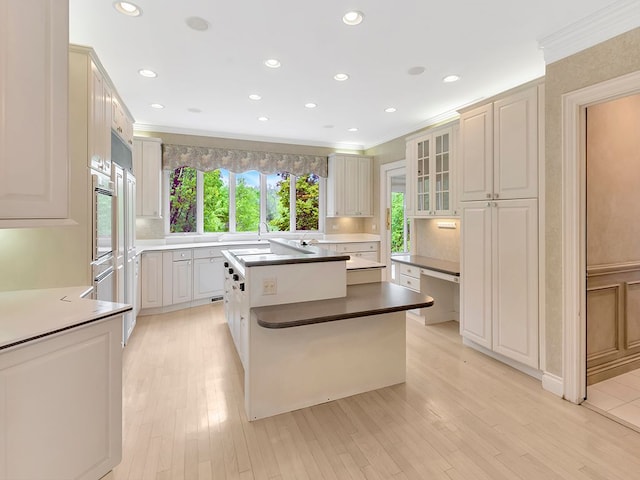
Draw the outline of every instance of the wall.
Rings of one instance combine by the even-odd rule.
[[[414,231],[410,238],[415,244],[415,254],[422,256],[435,258],[455,262],[460,262],[460,219],[414,219]],[[437,227],[437,222],[443,220],[450,221],[454,221],[456,225],[456,229],[445,229]]]
[[[545,184],[546,206],[545,224],[546,274],[545,278],[546,312],[546,371],[562,376],[563,333],[562,236],[562,122],[561,95],[635,71],[640,70],[640,27],[626,33],[547,66],[545,81],[546,100],[545,105],[546,139],[545,158]]]

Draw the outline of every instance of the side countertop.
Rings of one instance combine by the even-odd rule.
[[[433,298],[423,294],[417,293],[395,284],[387,282],[374,282],[347,286],[347,293],[345,297],[253,308],[251,310],[256,317],[259,325],[266,328],[286,328],[374,315],[403,311],[418,308],[430,307],[434,302]]]
[[[9,348],[30,341],[76,327],[101,320],[116,314],[132,310],[131,305],[121,304],[82,298],[92,287],[62,287],[64,288],[40,289],[0,292],[0,346],[0,350]]]
[[[392,255],[391,261],[410,265],[451,275],[456,276],[460,276],[460,266],[459,262],[455,262],[432,258],[414,255]]]

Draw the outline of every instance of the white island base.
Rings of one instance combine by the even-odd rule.
[[[404,382],[406,378],[406,332],[405,311],[395,312],[285,328],[264,328],[258,324],[255,312],[251,314],[248,356],[248,366],[245,370],[245,408],[250,421],[302,408]]]

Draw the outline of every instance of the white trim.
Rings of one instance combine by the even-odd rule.
[[[555,32],[538,40],[538,44],[544,53],[545,62],[549,64],[583,50],[640,26],[640,10],[637,0],[620,0],[595,12],[590,15]]]
[[[584,152],[585,138],[585,115],[587,106],[640,92],[640,71],[562,95],[562,140],[563,216],[562,225],[563,265],[563,366],[564,398],[575,403],[581,403],[586,395],[586,319],[583,313],[586,309],[585,200],[585,175],[586,165]]]
[[[539,257],[538,266],[538,291],[539,347],[539,367],[541,371],[546,371],[546,293],[545,289],[546,281],[546,245],[545,241],[546,229],[546,205],[545,146],[545,86],[542,84],[538,86],[538,253]]]
[[[562,377],[552,374],[548,372],[543,372],[542,377],[542,385],[543,389],[552,393],[557,396],[562,397],[563,395],[563,386],[564,386]]]
[[[388,194],[387,183],[387,173],[392,170],[406,168],[406,159],[396,161],[380,165],[379,176],[379,218],[378,222],[379,226],[378,230],[380,237],[380,250],[379,257],[380,263],[387,265],[383,274],[387,281],[391,281],[390,245],[388,245],[386,223],[386,199]]]

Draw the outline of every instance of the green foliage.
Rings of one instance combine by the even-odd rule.
[[[204,232],[229,232],[229,201],[228,172],[223,171],[227,182],[223,182],[223,173],[220,169],[207,172],[203,174],[204,183],[203,188],[203,206],[204,210],[203,214]]]
[[[196,173],[195,169],[187,167],[179,167],[172,172],[170,178],[170,230],[172,233],[183,232],[196,232]]]
[[[247,184],[246,179],[238,175],[236,186],[236,231],[241,232],[245,232],[258,231],[260,219],[260,189]]]
[[[404,237],[404,224],[405,220],[404,211],[404,193],[398,192],[392,192],[391,201],[391,253],[405,252]],[[408,238],[407,240],[407,249],[408,247]]]
[[[296,177],[295,192],[296,223],[295,228],[298,231],[313,230],[318,230],[319,226],[319,177],[313,174],[303,177]],[[291,177],[287,172],[277,174],[282,177],[277,183],[276,193],[278,199],[275,210],[267,219],[271,230],[276,231],[288,231],[290,223],[290,199]]]

